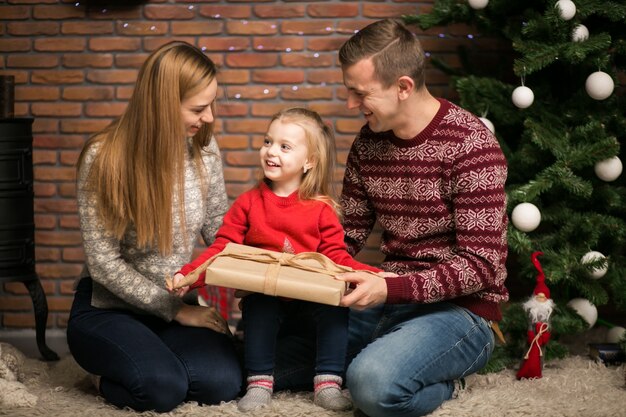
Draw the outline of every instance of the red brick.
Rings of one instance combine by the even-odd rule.
[[[31,75],[31,82],[35,84],[73,84],[82,83],[84,80],[84,74],[82,71],[74,70],[41,70],[39,71],[33,71]]]
[[[127,100],[131,97],[134,90],[134,85],[132,86],[121,86],[116,88],[116,93],[115,97],[118,99],[123,100]]]
[[[110,125],[110,120],[100,120],[90,119],[86,120],[82,119],[80,120],[65,120],[61,121],[61,132],[66,133],[95,133],[105,128],[109,123]]]
[[[332,38],[324,37],[319,37],[315,38],[308,38],[307,43],[308,50],[313,51],[338,51],[341,47],[348,39],[348,37],[330,37]]]
[[[187,5],[147,5],[143,7],[143,13],[146,19],[165,20],[185,20],[194,18],[195,14],[193,9],[190,10]]]
[[[341,69],[320,69],[318,70],[312,70],[307,72],[308,76],[307,81],[314,84],[319,84],[323,83],[330,84],[343,84],[343,75]]]
[[[112,100],[114,97],[114,87],[104,87],[106,86],[96,87],[69,86],[63,89],[63,99],[70,101],[85,101],[92,100],[97,101]]]
[[[33,153],[33,165],[50,164],[56,164],[57,160],[57,152],[54,150],[47,151],[39,150],[35,150]]]
[[[89,40],[89,50],[100,52],[111,51],[136,51],[140,49],[141,45],[141,39],[136,38],[114,37],[97,37]]]
[[[28,39],[0,39],[0,52],[19,52],[30,51],[31,47],[31,41]]]
[[[53,101],[60,99],[60,89],[57,87],[49,87],[41,86],[37,87],[25,86],[18,86],[15,90],[15,101]]]
[[[81,264],[73,264],[65,263],[61,264],[55,263],[36,263],[36,271],[41,280],[49,279],[66,278],[78,277],[83,267]],[[69,240],[69,237],[59,237],[63,240]],[[71,232],[74,234],[79,234],[76,232]],[[50,299],[48,301],[50,305]]]
[[[157,49],[161,46],[167,43],[174,41],[181,41],[196,45],[196,41],[194,37],[174,36],[169,36],[167,37],[155,37],[149,38],[145,37],[142,39],[143,47],[144,51],[153,51]]]
[[[360,20],[356,19],[349,19],[347,20],[341,21],[337,24],[336,31],[339,34],[345,34],[350,36],[366,26],[371,23],[375,22],[377,19]]]
[[[57,167],[35,166],[34,171],[35,178],[42,180],[54,182],[55,181],[71,181],[75,179],[75,168],[61,167]]]
[[[305,5],[290,4],[288,5],[262,5],[254,6],[254,13],[257,17],[262,18],[290,18],[305,17]]]
[[[265,83],[275,84],[294,83],[303,83],[305,76],[304,71],[272,70],[258,70],[252,72],[252,81],[256,83],[264,84]]]
[[[7,66],[11,67],[24,68],[50,68],[58,66],[59,61],[59,57],[55,55],[47,54],[36,54],[30,55],[10,55],[7,60]]]
[[[218,103],[217,110],[218,117],[223,118],[221,117],[244,116],[248,113],[248,108],[247,104],[243,103],[238,103],[222,102]]]
[[[60,285],[59,290],[60,293],[66,295],[73,295],[75,291],[74,289],[75,285],[75,281],[76,280],[73,279],[69,280],[64,280],[60,281]]]
[[[238,149],[247,149],[249,145],[249,139],[247,135],[230,135],[224,134],[217,137],[218,145],[221,150]]]
[[[254,116],[259,116],[270,117],[276,113],[287,107],[291,106],[289,103],[253,103],[251,113]],[[267,121],[269,124],[269,119]]]
[[[9,312],[3,314],[2,319],[2,326],[9,328],[35,328],[35,317],[32,312],[26,313],[7,313]],[[46,327],[51,327],[54,321],[54,315],[50,314],[49,315],[46,323]]]
[[[351,116],[357,116],[361,113],[356,109],[349,110],[345,104],[332,102],[314,102],[309,104],[308,102],[307,107],[319,113],[320,115],[329,117],[334,116],[350,117]]]
[[[293,88],[281,88],[281,98],[288,100],[310,100],[327,99],[329,100],[333,98],[333,89],[329,87],[310,87],[305,87]]]
[[[225,128],[227,132],[232,133],[260,133],[265,134],[267,127],[267,120],[255,119],[246,119],[242,120],[225,120]]]
[[[119,55],[119,54],[115,56],[115,64],[117,68],[140,68],[148,57],[148,54],[127,54]]]
[[[245,84],[249,83],[250,79],[250,70],[231,70],[226,69],[218,71],[217,78],[219,84]]]
[[[21,20],[28,19],[30,15],[30,7],[26,6],[0,6],[0,14],[3,20]]]
[[[289,67],[304,67],[308,68],[317,67],[328,67],[332,65],[335,59],[334,56],[329,55],[315,54],[296,54],[293,53],[289,54],[281,54],[281,61],[282,65]]]
[[[65,149],[70,148],[81,148],[84,142],[84,136],[58,135],[35,135],[33,141],[33,146],[36,148],[47,148],[56,149],[61,148]]]
[[[130,8],[124,8],[110,9],[103,6],[102,8],[95,7],[88,9],[88,19],[101,20],[112,20],[127,19],[136,20],[142,18],[142,9],[138,7]]]
[[[48,261],[56,261],[60,260],[61,251],[59,248],[43,247],[36,247],[35,252],[35,257],[37,262]]]
[[[0,75],[13,75],[15,80],[16,88],[17,89],[18,89],[20,84],[24,84],[28,81],[29,75],[27,71],[21,70],[0,70]]]
[[[41,230],[50,230],[55,229],[57,225],[56,216],[51,214],[36,214],[34,217],[34,221],[36,229]],[[50,186],[54,187],[54,184],[45,184],[45,186]],[[37,251],[39,247],[36,247],[36,251]]]
[[[102,54],[90,53],[88,54],[82,53],[80,54],[64,54],[62,60],[63,66],[70,68],[83,68],[87,67],[94,68],[109,68],[113,63],[113,54]]]
[[[0,296],[0,305],[2,305],[2,311],[19,311],[31,309],[33,307],[32,303],[32,299],[28,296]]]
[[[62,150],[64,151],[60,151],[59,160],[60,164],[66,166],[68,165],[74,167],[77,163],[80,151],[81,150]]]
[[[166,34],[168,30],[168,24],[165,22],[152,22],[148,21],[146,22],[119,22],[117,26],[117,34],[123,36],[156,36]]]
[[[221,37],[203,37],[198,39],[198,45],[202,50],[211,51],[244,51],[250,49],[250,39],[246,37],[233,37],[223,36]]]
[[[91,117],[98,117],[102,116],[107,117],[115,117],[120,116],[127,107],[127,103],[88,103],[85,107],[85,115]]]
[[[276,22],[258,21],[247,21],[249,20],[235,21],[230,20],[226,24],[226,31],[228,34],[241,35],[272,35],[278,33],[278,28]]]
[[[278,90],[273,87],[246,87],[234,86],[228,88],[228,97],[232,99],[243,99],[241,100],[250,99],[275,99],[278,95]]]
[[[306,10],[308,15],[316,18],[321,17],[337,18],[354,17],[358,16],[359,10],[359,3],[347,4],[329,4],[323,3],[321,4],[316,4],[308,5]]]
[[[63,261],[68,262],[84,262],[85,258],[83,249],[79,247],[80,248],[63,248],[62,257],[63,255]]]
[[[76,196],[76,186],[74,182],[69,182],[71,183],[65,183],[59,184],[59,194],[61,197],[68,198],[75,198]]]
[[[6,25],[7,33],[14,36],[29,36],[52,35],[59,34],[60,24],[56,22],[13,22]]]
[[[49,231],[35,231],[35,240],[38,245],[59,246],[69,246],[78,245],[82,243],[81,233],[76,231],[69,232],[65,231],[61,232]]]
[[[93,22],[95,21],[81,22],[68,21],[66,22],[62,22],[61,27],[61,33],[69,35],[98,35],[113,34],[113,22]]]
[[[304,39],[301,37],[295,37],[283,36],[277,38],[259,37],[255,37],[253,41],[253,46],[255,50],[264,51],[283,51],[287,52],[296,51],[302,51],[304,48]]]
[[[252,172],[247,168],[224,168],[224,174],[225,180],[231,182],[249,182],[255,179],[252,175]],[[259,159],[257,154],[257,164]]]
[[[50,312],[59,311],[65,311],[69,312],[71,308],[73,301],[73,297],[48,297],[48,308]]]
[[[330,20],[315,20],[311,21],[283,21],[281,27],[281,33],[286,34],[311,35],[328,35],[334,33],[334,22]]]
[[[232,184],[227,184],[226,188],[227,194],[230,199],[234,199],[241,195],[243,193],[249,190],[250,190],[251,186],[250,184],[234,184],[230,183]]]
[[[176,22],[170,22],[172,36],[173,35],[217,35],[222,33],[225,24],[222,21],[210,20],[205,21]]]
[[[401,5],[385,4],[367,3],[362,4],[362,15],[365,17],[375,18],[377,19],[386,18],[390,18],[399,17],[403,15],[410,15],[416,13],[416,7],[413,5]]]
[[[84,51],[86,44],[86,40],[83,38],[73,38],[65,37],[61,39],[57,38],[52,38],[36,39],[34,42],[34,48],[36,51],[45,52],[50,51],[54,52],[67,51]]]
[[[336,132],[343,133],[353,133],[355,134],[359,132],[364,123],[362,119],[337,119],[335,125]]]
[[[66,229],[79,230],[80,228],[80,223],[78,215],[62,215],[64,216],[60,216],[60,219],[59,224],[61,228]],[[75,186],[68,184],[64,184],[67,186],[73,186],[73,187],[75,191]]]
[[[57,120],[43,119],[35,119],[32,128],[34,134],[41,133],[46,133],[57,132],[59,123]]]
[[[82,112],[82,105],[79,103],[33,103],[31,106],[31,112],[35,117],[44,116],[56,116],[61,117],[80,116]]]
[[[102,84],[135,84],[138,72],[137,70],[132,69],[124,70],[118,69],[116,70],[96,70],[88,72],[87,79],[93,83]]]
[[[53,5],[49,6],[45,5],[38,5],[33,7],[32,13],[34,18],[40,20],[60,20],[79,19],[85,17],[85,9],[81,7],[59,7],[59,5]]]
[[[29,294],[27,289],[23,282],[10,282],[5,284],[4,288],[7,293],[23,295],[24,294]],[[48,281],[42,281],[41,284],[45,294],[54,294],[55,290],[55,283]]]
[[[227,65],[238,68],[245,67],[271,67],[276,66],[278,59],[277,54],[270,53],[266,54],[256,53],[241,53],[237,54],[227,55],[226,60]]]
[[[251,13],[251,6],[237,5],[238,6],[225,5],[219,4],[221,5],[206,5],[200,6],[199,11],[199,15],[203,17],[211,18],[215,19],[234,18],[246,18],[250,17]]]

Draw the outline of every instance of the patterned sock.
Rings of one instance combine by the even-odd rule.
[[[255,375],[247,377],[247,391],[243,398],[238,403],[238,409],[243,412],[250,411],[270,404],[273,390],[273,385],[274,379],[272,375]]]
[[[338,411],[348,410],[352,408],[352,404],[350,400],[342,394],[341,388],[342,378],[336,375],[328,374],[323,374],[314,376],[314,403],[317,405],[329,410]]]

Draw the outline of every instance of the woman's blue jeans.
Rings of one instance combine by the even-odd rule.
[[[222,401],[232,401],[240,392],[243,378],[239,361],[232,341],[226,336],[208,329],[183,326],[173,321],[168,323],[157,317],[133,314],[127,311],[95,308],[91,306],[92,281],[87,277],[79,282],[70,315],[67,331],[68,346],[77,363],[89,373],[101,376],[100,393],[108,402],[120,408],[129,407],[139,411],[152,410],[166,413],[185,401],[195,401],[205,404],[218,404]]]
[[[363,311],[350,310],[349,356],[352,360],[348,365],[346,379],[354,405],[370,417],[394,417],[423,416],[433,411],[452,396],[455,380],[478,371],[486,364],[494,348],[494,337],[488,321],[452,303],[443,302],[432,304],[383,305]],[[280,347],[275,375],[278,389],[308,388],[303,380],[310,372],[305,365],[310,354],[310,345],[299,334],[284,338]]]

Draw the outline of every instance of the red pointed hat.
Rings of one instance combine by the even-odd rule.
[[[538,274],[536,280],[537,282],[534,290],[534,294],[537,295],[540,293],[544,294],[546,298],[550,299],[550,291],[545,282],[545,276],[541,266],[537,257],[543,255],[543,253],[539,251],[535,251],[537,252],[532,253],[531,258],[532,262],[538,271]]]

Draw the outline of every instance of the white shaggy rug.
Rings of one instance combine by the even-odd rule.
[[[449,401],[433,413],[432,417],[452,416],[456,417],[523,416],[576,417],[626,417],[626,394],[625,377],[626,365],[607,367],[582,356],[573,356],[566,359],[550,362],[545,366],[543,379],[517,381],[513,369],[487,375],[476,375],[469,378],[468,387],[457,399]],[[120,410],[109,405],[100,397],[96,396],[89,379],[69,355],[57,362],[47,363],[34,359],[24,358],[21,381],[28,393],[36,397],[36,403],[20,407],[0,404],[0,416],[20,417],[25,416],[93,417],[112,416],[134,417],[139,416],[155,416],[159,414],[149,412],[137,413],[131,410]],[[335,413],[326,411],[312,404],[311,393],[277,393],[271,407],[250,415],[257,417],[275,417],[279,416],[300,417],[352,417],[352,412]],[[171,412],[160,415],[181,417],[245,416],[237,410],[235,401],[216,406],[199,406],[195,403],[185,403]]]

